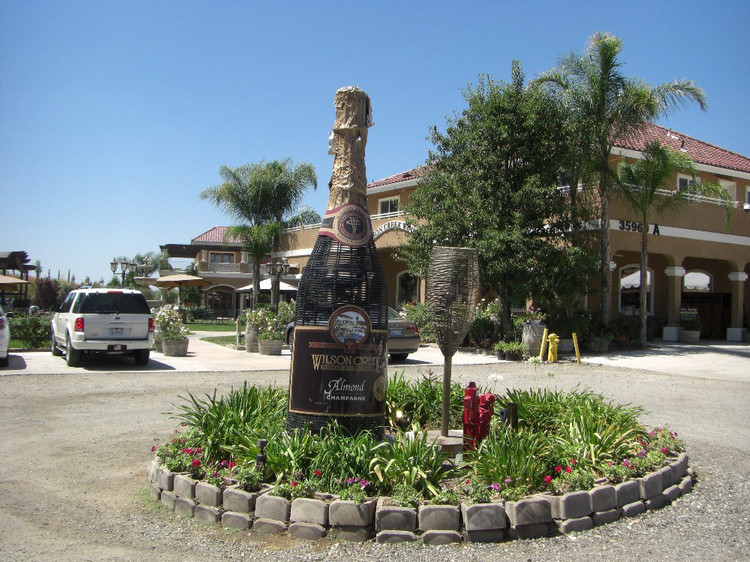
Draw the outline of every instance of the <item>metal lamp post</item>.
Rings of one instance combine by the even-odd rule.
[[[274,262],[270,262],[266,264],[266,269],[272,279],[272,302],[275,310],[278,312],[280,279],[282,275],[286,275],[290,267],[286,258],[282,258],[278,261]]]
[[[113,274],[116,275],[117,273],[118,265],[120,266],[121,280],[121,286],[125,287],[125,278],[128,273],[132,273],[135,271],[137,264],[134,262],[123,261],[119,262],[114,259],[110,264],[111,269]]]

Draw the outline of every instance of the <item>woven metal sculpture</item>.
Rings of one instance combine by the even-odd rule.
[[[441,435],[448,436],[449,414],[449,402],[452,362],[452,358],[468,330],[475,305],[478,297],[479,285],[479,271],[477,250],[470,248],[444,247],[434,247],[431,253],[429,270],[427,280],[427,303],[437,342],[445,359],[444,367]]]

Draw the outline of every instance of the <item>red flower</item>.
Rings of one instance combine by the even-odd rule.
[[[237,466],[237,463],[233,461],[232,461],[228,463],[228,468],[231,469]]]
[[[322,472],[319,470],[314,470],[313,473],[315,477],[320,477],[322,476]]]
[[[299,484],[298,483],[296,480],[292,480],[291,482],[291,486],[294,487],[295,487]]]
[[[200,460],[196,458],[197,459],[193,459],[192,464],[193,467],[199,467],[201,466],[201,462]]]
[[[667,447],[663,447],[660,451],[661,453],[665,455],[669,455],[670,451],[671,450]]]
[[[569,474],[572,472],[572,468],[571,466],[567,466],[565,469],[565,472]]]
[[[554,471],[558,474],[560,474],[562,471],[562,467],[558,465],[554,467]]]
[[[548,475],[544,477],[544,483],[545,485],[549,485],[550,484],[552,480],[552,476],[550,475]]]
[[[577,463],[577,461],[574,457],[573,460],[572,458],[570,462],[571,464],[572,465],[578,464]]]

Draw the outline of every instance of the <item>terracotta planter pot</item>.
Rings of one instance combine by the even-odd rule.
[[[258,350],[260,354],[267,355],[280,355],[283,344],[283,340],[270,340],[258,339]]]
[[[184,337],[179,340],[171,340],[163,339],[162,342],[163,353],[167,356],[177,356],[179,357],[186,356],[189,342],[188,338]]]

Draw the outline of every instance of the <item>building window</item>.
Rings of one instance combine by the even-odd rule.
[[[640,306],[640,269],[638,265],[632,264],[621,267],[619,271],[619,311],[624,314],[633,315],[639,314]],[[653,285],[653,274],[652,270],[647,270],[647,312],[649,315],[653,314],[653,300],[654,296]]]
[[[689,186],[695,184],[695,180],[690,176],[679,174],[677,180],[677,185],[678,191],[683,191]]]
[[[215,252],[211,252],[209,258],[210,263],[235,263],[235,256],[233,252],[225,253]]]
[[[379,200],[379,214],[383,214],[394,213],[399,211],[399,197],[397,196],[395,197],[387,198]]]
[[[725,189],[729,195],[732,201],[737,201],[737,186],[736,182],[727,180],[719,179],[719,185]]]
[[[419,278],[412,275],[407,272],[399,273],[397,280],[397,306],[400,307],[405,303],[414,303],[419,302]]]

